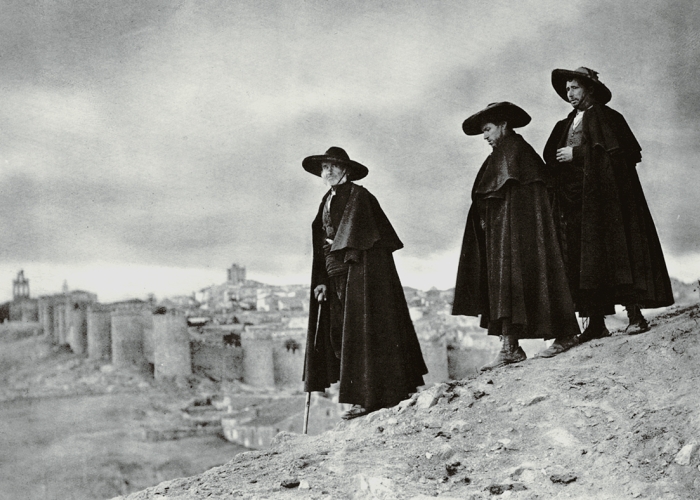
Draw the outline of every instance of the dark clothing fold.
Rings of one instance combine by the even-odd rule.
[[[545,147],[544,158],[554,181],[553,209],[572,294],[576,308],[581,316],[613,314],[615,304],[629,305],[637,304],[644,308],[664,307],[673,304],[673,295],[658,235],[642,189],[635,165],[641,161],[641,147],[622,115],[607,106],[596,104],[586,110],[582,119],[582,132],[581,143],[573,147],[573,162],[557,162],[556,151],[565,146],[576,111],[556,124]]]
[[[473,188],[473,194],[482,195],[488,195],[500,191],[508,181],[514,181],[522,185],[538,182],[545,184],[548,179],[547,173],[543,166],[542,161],[532,147],[518,134],[514,134],[504,137],[498,147],[494,149],[484,163],[475,181]]]
[[[326,238],[323,223],[323,210],[330,192],[322,200],[318,214],[312,225],[313,253],[307,350],[304,373],[305,391],[323,391],[336,381],[340,381],[339,401],[373,409],[394,406],[423,384],[423,376],[427,371],[393,259],[392,252],[404,247],[375,197],[362,187],[348,182],[349,195],[343,207],[336,208],[342,212],[329,251],[348,264],[346,275],[329,277],[323,248]],[[328,287],[329,299],[321,304],[321,313],[318,332],[316,326],[319,305],[312,292],[321,283]],[[331,216],[334,209],[332,199]]]
[[[481,326],[489,329],[489,334],[498,335],[503,333],[503,325],[508,325],[508,334],[523,338],[561,338],[573,336],[579,333],[552,217],[547,186],[548,176],[543,162],[530,145],[517,133],[503,138],[481,167],[472,189],[472,204],[468,215],[459,263],[452,315],[481,316]]]

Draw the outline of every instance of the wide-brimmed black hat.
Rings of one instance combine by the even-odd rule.
[[[484,123],[497,123],[506,121],[512,129],[525,126],[532,120],[528,113],[518,106],[509,102],[488,103],[487,107],[472,115],[463,122],[463,130],[466,135],[478,135],[482,133],[482,127]]]
[[[599,104],[605,104],[609,102],[612,96],[611,92],[598,78],[598,72],[589,68],[584,67],[580,67],[574,70],[558,69],[553,70],[551,79],[553,87],[560,97],[569,103],[566,88],[566,82],[575,79],[583,79],[587,81],[592,85],[593,93],[593,97]]]
[[[324,155],[316,155],[305,158],[302,163],[303,168],[308,172],[317,176],[321,176],[323,162],[332,162],[342,166],[346,167],[348,180],[358,180],[367,176],[368,172],[368,168],[358,162],[351,160],[345,150],[339,147],[330,147]]]

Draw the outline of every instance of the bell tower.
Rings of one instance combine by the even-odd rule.
[[[30,298],[29,281],[24,276],[24,271],[20,270],[17,275],[17,278],[13,282],[13,300],[18,301]]]

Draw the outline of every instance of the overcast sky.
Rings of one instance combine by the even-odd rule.
[[[306,283],[310,272],[310,225],[326,187],[300,167],[303,158],[338,145],[370,169],[362,183],[378,198],[406,247],[395,254],[403,284],[421,288],[453,286],[471,184],[490,147],[479,137],[466,137],[461,130],[461,121],[490,102],[508,100],[522,106],[534,119],[521,133],[540,153],[555,122],[571,111],[550,86],[551,69],[587,66],[597,70],[614,95],[609,105],[623,113],[642,145],[644,158],[638,169],[672,275],[687,281],[700,277],[700,166],[700,69],[700,4],[696,1],[603,0],[595,1],[355,1],[103,0],[18,2],[0,1],[0,235],[0,300],[11,299],[11,279],[23,268],[35,295],[60,291],[62,283],[96,292],[102,302],[155,293],[158,297],[186,293],[226,280],[226,268],[235,262],[247,266],[249,278],[272,283]]]

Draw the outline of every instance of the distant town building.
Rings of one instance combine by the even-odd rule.
[[[235,263],[227,270],[227,279],[228,283],[235,284],[241,284],[245,282],[246,278],[246,268]]]
[[[185,311],[189,309],[199,307],[199,302],[197,301],[194,292],[190,295],[184,295],[172,296],[164,299],[160,301],[160,305],[169,309],[180,309]]]
[[[68,301],[76,303],[94,303],[98,302],[98,296],[94,293],[88,291],[82,290],[72,290],[65,293]],[[139,302],[144,302],[137,299],[133,299]],[[125,303],[131,301],[122,301]]]
[[[250,310],[255,310],[256,300],[256,294],[257,282],[246,282],[234,284],[226,282],[220,285],[215,285],[202,289],[194,294],[197,302],[200,304],[200,309],[212,312],[218,312],[232,311],[237,309]]]
[[[257,294],[256,307],[257,311],[261,311],[268,312],[275,309],[276,302],[275,297],[272,292],[271,288],[260,288],[256,290]]]
[[[256,293],[257,293],[256,308],[259,311],[263,311],[267,312],[274,311],[295,311],[308,312],[308,289],[304,286],[291,286],[277,287],[269,286],[262,288],[257,288]]]

